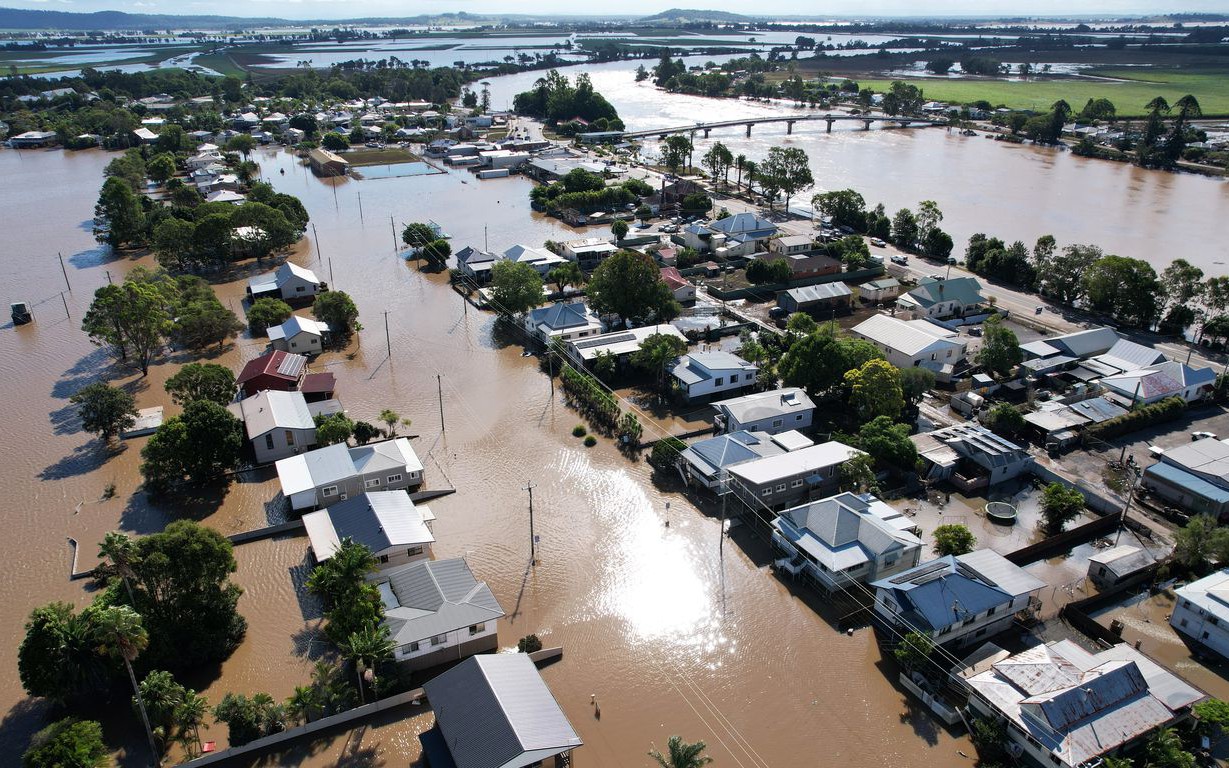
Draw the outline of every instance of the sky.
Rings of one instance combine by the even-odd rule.
[[[710,0],[701,4],[663,0],[591,0],[580,5],[573,0],[369,0],[0,0],[1,7],[87,12],[113,10],[135,13],[208,14],[243,16],[267,16],[291,19],[353,18],[367,16],[404,16],[447,12],[494,13],[650,15],[672,7],[701,8],[747,14],[749,8],[762,15],[830,15],[859,16],[886,15],[1062,15],[1144,14],[1167,12],[1196,12],[1229,13],[1229,0],[835,0],[819,3],[814,0],[762,0],[749,6],[744,0]]]

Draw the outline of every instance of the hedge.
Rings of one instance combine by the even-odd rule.
[[[563,390],[568,400],[595,426],[607,433],[612,432],[618,423],[620,412],[617,402],[592,376],[578,371],[569,366],[565,366],[560,373]]]
[[[1187,403],[1182,398],[1174,396],[1162,400],[1092,426],[1087,429],[1087,434],[1098,439],[1107,439],[1116,437],[1154,425],[1176,419],[1185,411]]]

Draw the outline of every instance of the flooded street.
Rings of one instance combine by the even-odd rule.
[[[326,182],[312,176],[293,155],[269,149],[258,153],[262,176],[304,201],[318,234],[319,252],[309,234],[292,258],[356,300],[365,329],[347,351],[326,353],[312,367],[337,374],[338,396],[352,418],[373,421],[384,407],[408,416],[430,488],[456,487],[457,494],[433,501],[436,558],[465,556],[508,613],[499,633],[504,648],[531,632],[565,649],[564,659],[543,672],[586,745],[574,758],[589,766],[642,766],[671,733],[705,741],[718,764],[743,768],[798,762],[816,765],[969,765],[970,743],[936,728],[890,680],[870,629],[838,634],[820,601],[771,575],[766,547],[740,527],[721,545],[718,522],[654,481],[647,463],[630,463],[606,439],[590,450],[569,433],[578,421],[510,332],[494,333],[494,317],[465,306],[441,275],[425,274],[393,253],[403,224],[434,219],[452,235],[452,249],[486,244],[492,250],[578,236],[528,209],[529,182],[519,178],[480,182],[468,173]],[[34,324],[0,329],[0,379],[9,407],[0,445],[5,454],[7,556],[0,563],[0,669],[8,670],[0,687],[0,750],[17,755],[41,720],[41,708],[27,704],[14,673],[23,620],[32,608],[58,598],[85,605],[92,596],[68,579],[71,538],[81,542],[79,570],[92,566],[100,537],[113,528],[148,534],[178,516],[191,515],[227,534],[262,526],[279,514],[268,505],[278,493],[271,473],[243,475],[211,509],[152,508],[137,490],[140,438],[111,454],[80,430],[67,397],[98,376],[133,389],[140,407],[171,404],[162,384],[189,357],[164,356],[142,380],[89,343],[79,324],[95,288],[152,259],[114,258],[96,246],[89,230],[106,152],[0,151],[1,194],[11,230],[0,264],[8,299],[35,302]],[[1025,148],[1007,148],[931,130],[795,136],[810,152],[823,188],[854,187],[894,208],[931,196],[939,201],[958,242],[975,228],[1030,240],[1042,231],[1148,258],[1181,252],[1198,264],[1224,255],[1196,244],[1216,240],[1227,201],[1224,184],[1194,177],[1157,174]],[[301,537],[247,544],[235,550],[249,636],[223,667],[190,681],[214,704],[228,691],[288,696],[319,657],[320,607],[300,593],[307,570],[307,540]],[[418,755],[416,733],[431,724],[427,714],[318,742],[294,756],[295,763],[325,766],[363,751],[378,765],[405,765]],[[630,73],[593,67],[595,84],[624,112],[630,128],[672,124],[767,107],[705,100],[658,100],[656,113],[635,114]],[[246,277],[269,266],[244,265],[215,290],[238,311]],[[264,350],[264,340],[243,339],[214,360],[235,369]],[[766,129],[733,150],[759,158],[782,129]],[[529,569],[528,493],[532,482],[539,565]],[[135,720],[107,732],[113,742],[132,736]],[[62,251],[73,291],[59,299],[65,283],[55,252]],[[225,744],[225,728],[212,727],[206,737]],[[118,487],[114,499],[99,501],[108,482]],[[602,704],[600,720],[589,705],[591,694]]]

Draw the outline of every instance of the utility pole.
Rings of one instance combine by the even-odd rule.
[[[106,270],[105,272],[108,282],[109,285],[112,284],[112,279],[109,270]]]
[[[330,279],[330,287],[336,288],[334,281],[332,264],[331,257],[328,260]]]
[[[362,205],[361,200],[361,190],[357,193],[359,212],[360,210],[360,223],[364,223],[364,218]]]
[[[60,292],[60,296],[61,296],[67,318],[71,319],[71,315],[68,308],[64,294],[64,292]]]
[[[316,245],[317,257],[316,261],[319,262],[321,257],[321,252],[318,239],[318,236],[315,223],[312,223],[313,237]]]
[[[63,258],[62,253],[58,253],[59,260],[62,271],[66,283],[66,287],[70,293],[72,291],[67,274]]]
[[[397,253],[398,249],[398,242],[394,219],[392,215],[390,215],[390,227],[392,231],[392,235],[394,243],[394,253]]]
[[[439,401],[439,407],[441,430],[442,433],[446,432],[444,417],[444,413],[442,397],[442,381],[441,374],[437,373],[437,386]]]
[[[671,504],[668,500],[665,504],[665,527],[668,528],[670,527],[670,519],[669,515],[671,506]]]
[[[386,333],[386,345],[388,358],[391,360],[391,342],[389,332],[388,319],[388,312],[387,310],[383,312],[384,318],[384,322]]]
[[[529,522],[530,538],[531,566],[536,566],[536,538],[534,530],[533,493],[534,485],[531,480],[524,488],[529,494]]]

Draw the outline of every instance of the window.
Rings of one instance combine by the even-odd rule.
[[[783,419],[774,419],[772,422],[772,428],[778,428],[783,426]]]
[[[338,491],[337,486],[327,486],[321,490],[321,495],[326,498],[329,498],[337,495]]]
[[[447,640],[447,636],[443,634],[440,635],[432,636],[430,640],[432,646],[436,646],[444,644]]]
[[[286,442],[286,447],[294,447],[295,441],[294,432],[291,430],[284,430],[284,438]]]
[[[884,562],[884,567],[887,568],[892,566],[898,561],[898,557],[894,555],[886,558]]]
[[[1188,622],[1187,618],[1183,618],[1180,622],[1180,626],[1185,627],[1187,626]]]
[[[776,486],[776,491],[778,492],[782,492],[786,490],[787,486],[785,483],[781,483]]]
[[[1218,621],[1217,617],[1213,616],[1210,616],[1207,622],[1214,626],[1218,625]]]
[[[933,361],[937,360],[937,355],[933,353],[932,352],[931,359]]]
[[[797,488],[803,486],[803,480],[799,479],[791,481],[791,488]]]
[[[267,450],[272,450],[274,447],[274,440],[272,432],[265,434],[265,442]]]
[[[1201,639],[1205,639],[1206,640],[1209,636],[1209,632],[1205,631],[1202,634]]]
[[[485,623],[478,623],[480,624],[471,625],[469,628],[469,634],[472,636],[485,631]]]
[[[722,386],[724,383],[724,378],[722,377],[717,377],[715,380],[715,386]]]
[[[297,293],[301,293],[305,291],[305,287],[303,286],[297,286],[296,285],[295,290]]]
[[[297,350],[297,342],[293,341],[290,344],[291,349],[292,348],[296,348]]]
[[[767,487],[761,490],[761,495],[766,497],[772,494],[772,487]]]
[[[418,641],[410,643],[409,648],[409,652],[418,652],[420,646]]]
[[[739,375],[737,374],[731,374],[729,378],[729,380],[731,384],[736,383],[739,379]]]
[[[798,414],[794,417],[796,421],[800,421],[804,419],[802,414]]]
[[[385,564],[389,562],[389,557],[386,555],[381,555],[378,559],[381,564]]]
[[[422,554],[424,550],[422,546],[414,546],[407,549],[407,556],[413,557]]]
[[[388,484],[393,484],[399,482],[403,479],[403,474],[396,474],[394,475],[389,475],[386,479]]]
[[[379,487],[380,482],[379,478],[372,478],[364,481],[364,488],[372,488]]]
[[[990,616],[995,614],[997,610],[998,606],[995,606],[990,608],[987,612],[987,616]]]

